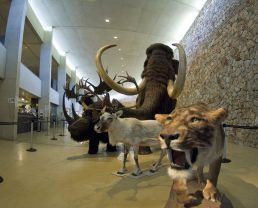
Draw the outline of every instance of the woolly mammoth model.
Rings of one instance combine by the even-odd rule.
[[[175,107],[176,99],[181,92],[183,87],[185,78],[186,60],[184,51],[181,45],[175,44],[178,48],[180,61],[173,59],[173,52],[171,48],[161,43],[156,43],[147,48],[146,53],[147,57],[144,63],[144,69],[141,75],[143,79],[138,88],[125,88],[113,81],[107,74],[103,68],[101,58],[102,53],[109,48],[116,46],[114,45],[108,45],[98,50],[96,57],[96,64],[98,73],[106,83],[110,87],[118,92],[128,95],[133,95],[138,94],[136,106],[137,109],[124,109],[124,117],[135,117],[139,119],[154,119],[155,114],[160,113],[169,113]],[[128,77],[125,79],[129,79],[132,77]]]
[[[166,45],[160,43],[156,43],[149,46],[146,51],[147,58],[144,63],[144,69],[141,75],[143,81],[135,88],[126,88],[116,83],[108,76],[103,67],[101,60],[102,53],[109,48],[116,46],[117,45],[110,45],[103,47],[97,52],[96,59],[97,72],[99,74],[109,87],[123,94],[130,95],[138,94],[136,102],[136,109],[124,109],[123,117],[134,117],[138,119],[145,120],[154,119],[155,114],[160,113],[170,113],[175,107],[176,103],[176,99],[181,92],[182,91],[185,79],[186,67],[186,59],[184,50],[181,45],[175,44],[179,52],[179,61],[173,59],[174,57],[173,50]],[[129,76],[123,81],[127,81],[133,78]]]

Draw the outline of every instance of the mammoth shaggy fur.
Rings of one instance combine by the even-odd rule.
[[[139,94],[136,101],[136,109],[125,109],[124,112],[123,117],[134,117],[138,119],[144,120],[149,119],[154,119],[155,114],[160,113],[169,113],[174,109],[176,104],[176,100],[173,100],[168,96],[167,89],[168,80],[171,79],[174,81],[178,70],[178,61],[173,59],[173,52],[171,48],[161,43],[153,44],[147,48],[146,53],[147,57],[144,63],[144,68],[141,77],[146,79],[146,85],[145,89],[141,92]]]

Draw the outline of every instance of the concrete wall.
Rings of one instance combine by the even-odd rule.
[[[183,39],[182,42],[187,54],[188,68],[185,87],[181,95],[178,100],[178,106],[182,106],[201,101],[207,103],[210,107],[215,108],[221,106],[227,107],[229,111],[229,116],[225,123],[240,125],[258,125],[258,41],[257,30],[258,14],[257,10],[258,6],[258,1],[254,0],[208,0],[196,20]],[[227,134],[230,141],[236,143],[258,148],[257,130],[233,130],[228,129]]]
[[[20,73],[20,82],[19,87],[34,95],[38,97],[41,97],[41,80],[25,66],[26,65],[21,64]]]
[[[6,49],[0,41],[0,79],[3,79],[5,74],[5,70],[6,56]]]

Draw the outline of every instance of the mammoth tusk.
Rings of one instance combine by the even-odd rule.
[[[169,95],[172,95],[174,88],[174,81],[171,79],[169,79],[167,87],[167,91],[170,98],[171,96]]]
[[[186,57],[185,52],[183,48],[180,44],[176,43],[175,44],[171,44],[177,47],[179,52],[179,60],[178,75],[174,84],[172,80],[169,80],[167,88],[168,94],[170,98],[175,99],[179,96],[183,89],[185,81],[186,73]]]
[[[99,49],[97,52],[95,60],[97,69],[97,71],[100,76],[105,82],[109,87],[120,93],[127,95],[135,95],[137,94],[145,88],[145,86],[146,82],[144,78],[141,83],[137,86],[139,86],[139,90],[138,91],[136,87],[132,88],[123,87],[118,84],[111,79],[107,74],[103,67],[101,59],[101,57],[104,51],[108,49],[117,46],[115,45],[108,45]]]

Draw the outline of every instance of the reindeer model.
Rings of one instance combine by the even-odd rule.
[[[124,154],[123,165],[121,169],[116,173],[122,175],[127,171],[126,166],[126,161],[130,146],[134,147],[133,148],[134,154],[134,159],[136,166],[136,170],[131,174],[134,176],[138,176],[142,174],[139,164],[138,159],[139,146],[153,146],[158,147],[160,146],[158,138],[160,132],[162,128],[162,126],[158,121],[154,120],[139,120],[135,118],[120,118],[124,111],[120,110],[115,113],[111,113],[105,112],[101,115],[98,123],[96,123],[94,127],[95,131],[99,133],[108,132],[109,136],[109,140],[112,145],[116,145],[118,143],[124,143]],[[156,172],[166,152],[164,148],[161,152],[159,161],[152,167],[151,172]]]

